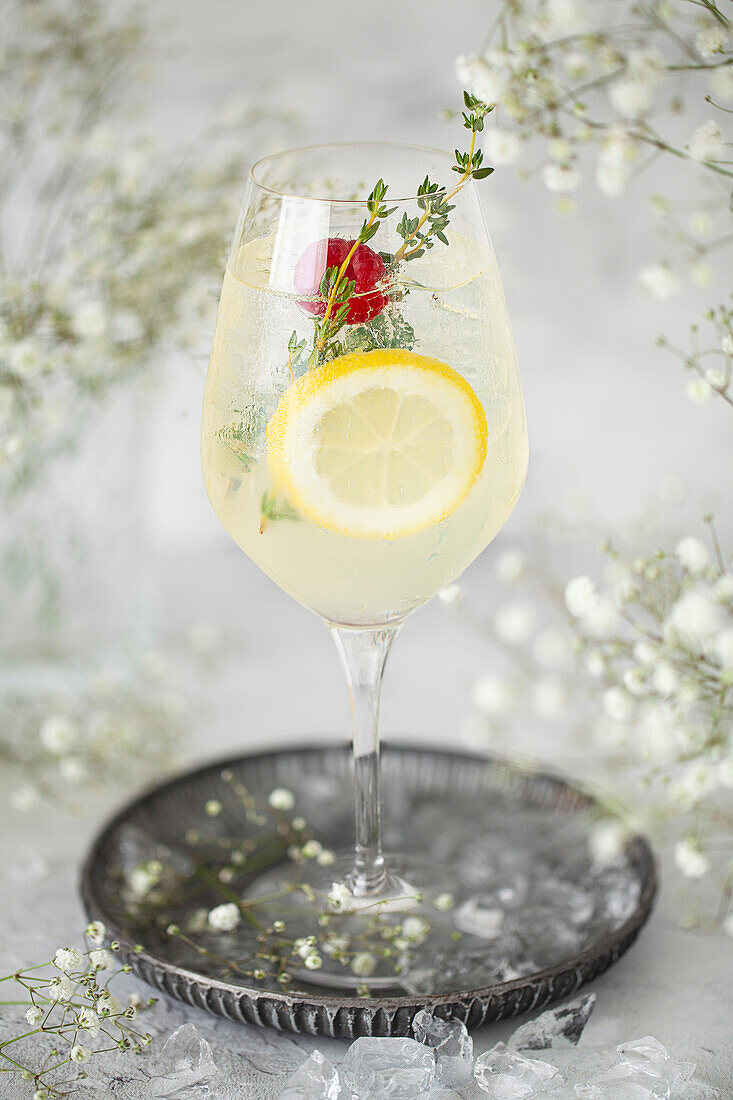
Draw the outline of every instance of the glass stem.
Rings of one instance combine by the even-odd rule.
[[[347,883],[355,896],[379,895],[388,877],[381,845],[381,835],[379,779],[379,712],[381,685],[385,662],[400,624],[376,629],[362,629],[332,628],[332,633],[346,672],[352,707],[355,790],[355,849],[354,866]]]

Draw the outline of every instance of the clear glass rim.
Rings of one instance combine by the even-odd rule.
[[[291,148],[274,154],[268,154],[258,159],[249,169],[249,179],[260,190],[277,197],[297,199],[306,202],[321,203],[329,205],[345,205],[356,206],[365,204],[367,196],[363,199],[339,198],[304,195],[296,192],[270,186],[257,177],[258,170],[263,166],[271,164],[292,155],[316,152],[322,150],[369,148],[427,153],[450,161],[452,155],[445,150],[420,144],[374,140],[374,141],[331,142],[319,143]],[[407,196],[388,195],[389,201],[405,203],[417,200],[419,196],[415,193]]]

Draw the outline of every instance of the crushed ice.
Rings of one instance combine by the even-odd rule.
[[[464,1100],[485,1096],[487,1100],[723,1100],[717,1090],[694,1078],[696,1064],[675,1060],[658,1040],[648,1035],[613,1047],[578,1046],[597,999],[592,991],[552,1008],[519,1026],[505,1043],[498,1043],[474,1060],[472,1040],[464,1023],[420,1010],[413,1019],[413,1038],[359,1038],[350,1046],[342,1064],[334,1068],[319,1051],[315,1051],[287,1082],[280,1100],[396,1100]],[[560,1063],[560,1069],[538,1053],[546,1051]]]

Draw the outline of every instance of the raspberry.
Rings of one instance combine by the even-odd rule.
[[[356,249],[344,273],[344,277],[356,282],[355,292],[348,301],[349,311],[346,319],[348,324],[359,324],[376,317],[388,303],[388,296],[380,290],[371,289],[382,283],[386,276],[386,268],[380,256],[365,244],[359,244]],[[341,266],[355,242],[335,237],[315,242],[307,247],[298,259],[294,274],[294,284],[297,291],[312,296],[318,294],[320,283],[325,270],[332,266]],[[324,316],[326,308],[326,300],[320,297],[314,300],[299,302],[303,309],[316,316]]]

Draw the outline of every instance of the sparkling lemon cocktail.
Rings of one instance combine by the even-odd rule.
[[[367,627],[401,618],[458,576],[503,526],[523,485],[527,462],[527,442],[522,398],[513,341],[497,267],[490,246],[455,234],[438,262],[431,251],[389,277],[375,250],[359,244],[351,264],[357,276],[339,346],[341,354],[314,364],[298,338],[322,307],[324,296],[313,292],[326,269],[345,256],[353,242],[335,235],[292,250],[286,258],[276,233],[241,243],[232,252],[223,283],[204,402],[202,444],[205,485],[220,522],[246,554],[289,594],[333,623]]]

